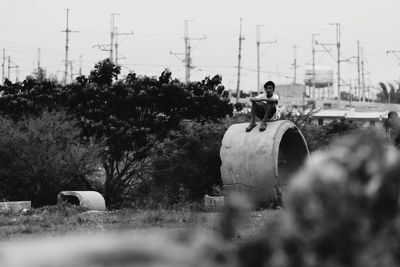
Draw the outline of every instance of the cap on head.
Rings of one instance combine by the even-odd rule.
[[[272,86],[273,90],[275,90],[275,86],[274,82],[270,81],[267,81],[264,85],[264,89],[268,88],[266,87],[268,86]]]

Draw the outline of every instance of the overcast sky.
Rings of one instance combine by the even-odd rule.
[[[159,75],[164,68],[170,68],[174,77],[184,80],[185,74],[183,61],[169,52],[184,53],[184,20],[189,19],[189,35],[193,38],[207,36],[205,40],[192,40],[192,63],[196,68],[192,70],[192,80],[199,80],[207,76],[221,74],[226,87],[235,89],[237,81],[238,42],[240,17],[243,17],[242,71],[241,88],[246,91],[257,89],[256,25],[264,25],[261,29],[261,41],[267,42],[277,40],[277,44],[261,45],[261,83],[271,79],[280,84],[291,83],[293,78],[293,46],[297,45],[298,82],[303,81],[305,65],[312,63],[311,37],[314,32],[321,43],[336,43],[336,28],[331,23],[341,23],[342,58],[349,58],[357,55],[357,39],[365,50],[366,78],[374,85],[381,81],[392,81],[399,78],[400,62],[394,55],[386,54],[386,50],[400,50],[399,20],[400,0],[333,0],[329,1],[323,0],[204,0],[200,1],[188,0],[113,0],[1,0],[0,33],[0,49],[6,49],[6,55],[11,57],[12,62],[20,66],[20,81],[28,74],[33,72],[37,65],[37,49],[41,48],[41,66],[47,69],[48,73],[56,75],[62,80],[64,70],[65,44],[66,8],[70,8],[70,29],[80,31],[70,35],[70,60],[74,61],[74,72],[78,72],[80,54],[83,59],[83,73],[87,74],[97,61],[107,57],[108,53],[92,47],[97,44],[106,44],[110,42],[110,13],[120,13],[114,20],[119,32],[135,32],[130,36],[120,36],[120,56],[126,58],[119,60],[125,72],[130,71],[145,75]],[[352,83],[357,77],[357,65],[353,63],[342,63],[342,75],[345,80],[352,78]],[[328,53],[318,52],[316,56],[316,64],[334,68],[336,76],[336,63]],[[11,79],[15,80],[15,71],[11,70]],[[336,47],[332,47],[332,55],[336,56]]]

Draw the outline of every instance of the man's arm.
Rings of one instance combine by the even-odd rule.
[[[249,101],[254,102],[267,102],[273,104],[277,104],[278,102],[278,100],[274,98],[267,99],[269,98],[258,99],[254,97],[249,99],[251,100]]]

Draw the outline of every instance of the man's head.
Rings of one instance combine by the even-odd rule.
[[[271,94],[273,93],[275,89],[275,85],[274,82],[270,81],[266,82],[264,85],[264,89],[267,94]]]
[[[398,116],[397,112],[393,111],[392,111],[388,113],[388,119],[397,119],[398,117]]]

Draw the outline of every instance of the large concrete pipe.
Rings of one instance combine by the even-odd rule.
[[[259,132],[259,124],[250,132],[246,132],[247,123],[235,124],[229,127],[223,138],[220,153],[222,162],[221,169],[221,174],[225,192],[233,191],[246,193],[259,205],[263,206],[267,205],[276,198],[277,189],[281,190],[289,181],[290,175],[298,169],[309,154],[307,144],[301,132],[292,122],[285,120],[281,120],[268,123],[267,129],[263,132]]]

